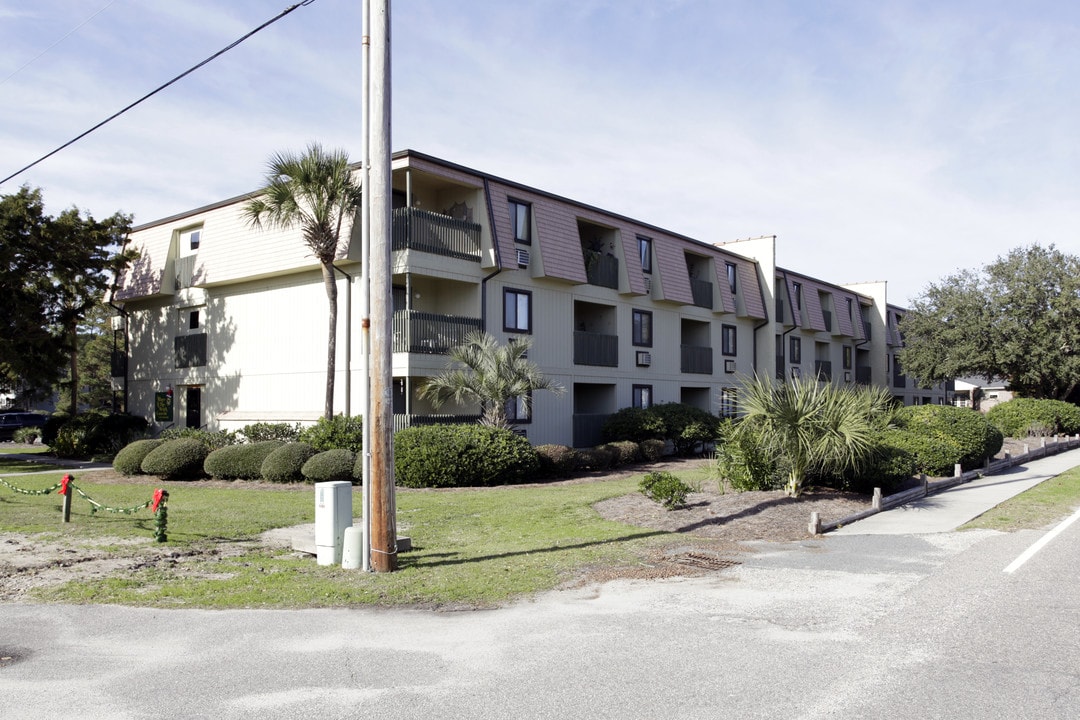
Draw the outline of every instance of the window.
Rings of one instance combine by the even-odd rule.
[[[183,335],[201,333],[205,331],[203,327],[203,322],[205,306],[198,306],[194,307],[180,308],[177,312],[177,335]]]
[[[652,332],[652,312],[636,309],[632,311],[632,342],[634,346],[652,347],[653,343]]]
[[[722,352],[723,356],[733,356],[737,355],[737,327],[732,325],[723,324],[721,328],[722,336],[721,338]]]
[[[652,239],[639,236],[638,239],[640,260],[643,273],[652,273]]]
[[[801,364],[801,338],[797,337],[790,337],[789,363],[793,364]]]
[[[513,237],[516,242],[528,245],[531,244],[531,228],[530,205],[516,201],[510,199],[509,206]]]
[[[737,290],[737,266],[730,262],[726,264],[726,269],[727,279],[731,293],[735,294]]]
[[[511,398],[506,402],[505,411],[507,419],[510,423],[517,424],[529,423],[532,419],[531,412],[532,404],[531,399],[531,395],[524,395]]]
[[[632,407],[644,409],[652,406],[652,385],[632,385]]]
[[[504,288],[504,331],[527,333],[531,332],[531,292]]]
[[[190,228],[180,231],[179,236],[179,257],[185,257],[195,254],[200,247],[202,226]]]
[[[850,298],[846,298],[847,312],[848,318],[851,323],[854,324],[854,320],[853,299],[849,297]]]
[[[793,282],[792,285],[794,298],[793,296],[792,301],[796,310],[801,311],[802,309],[802,284],[798,282]]]
[[[193,330],[200,328],[200,312],[197,308],[196,310],[189,311],[188,328]]]
[[[852,369],[852,350],[851,346],[843,346],[843,369],[848,370]]]
[[[737,388],[726,387],[721,389],[720,404],[720,416],[726,418],[732,418],[736,416],[738,411],[737,400]]]

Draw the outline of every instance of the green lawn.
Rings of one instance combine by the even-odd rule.
[[[1031,489],[1001,504],[965,525],[960,529],[990,529],[1004,531],[1043,528],[1072,513],[1080,504],[1080,468],[1075,468],[1056,477],[1045,481]]]
[[[603,520],[590,506],[603,499],[636,491],[638,478],[579,484],[451,491],[398,491],[398,533],[412,537],[414,550],[400,555],[398,573],[374,574],[317,566],[313,558],[248,542],[266,529],[314,522],[314,492],[312,487],[272,489],[198,487],[182,483],[163,483],[170,493],[167,547],[198,558],[179,563],[162,561],[108,579],[74,582],[38,592],[37,598],[50,601],[123,603],[137,605],[207,607],[300,607],[368,604],[483,607],[555,587],[591,566],[637,565],[648,549],[675,540],[685,545],[693,539]],[[74,545],[102,538],[151,538],[154,521],[148,509],[131,514],[90,513],[90,505],[76,495],[70,525],[60,523],[61,495],[23,496],[0,486],[0,526],[6,530],[64,538]],[[75,480],[81,489],[100,503],[115,507],[132,507],[150,500],[154,485],[93,484],[91,472]],[[10,479],[24,489],[46,488],[59,481],[60,474]],[[147,542],[133,546],[116,543],[114,553],[136,555],[162,549]]]

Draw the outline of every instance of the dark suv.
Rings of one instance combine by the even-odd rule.
[[[42,414],[29,412],[4,412],[0,414],[0,441],[9,441],[13,440],[14,433],[18,430],[27,427],[42,427],[47,420],[47,416]]]

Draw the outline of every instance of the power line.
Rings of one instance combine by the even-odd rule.
[[[34,57],[0,80],[1,86],[17,74],[43,56],[80,29],[100,14],[109,8],[117,0],[110,0],[109,3],[94,13]]]
[[[163,90],[237,46],[250,37],[289,14],[300,7],[309,5],[315,0],[305,0],[287,8],[276,16],[267,21],[204,60],[147,94],[62,145],[8,176],[0,180],[1,185],[63,150]]]

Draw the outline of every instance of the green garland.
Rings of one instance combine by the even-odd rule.
[[[152,500],[136,506],[125,508],[110,507],[96,501],[79,488],[74,483],[70,483],[68,488],[73,488],[80,496],[91,504],[91,515],[95,514],[99,510],[108,512],[128,514],[150,507]]]
[[[50,494],[62,486],[60,482],[48,488],[36,491],[24,489],[14,485],[1,478],[0,479],[0,484],[2,484],[15,492],[27,495],[39,496]]]

